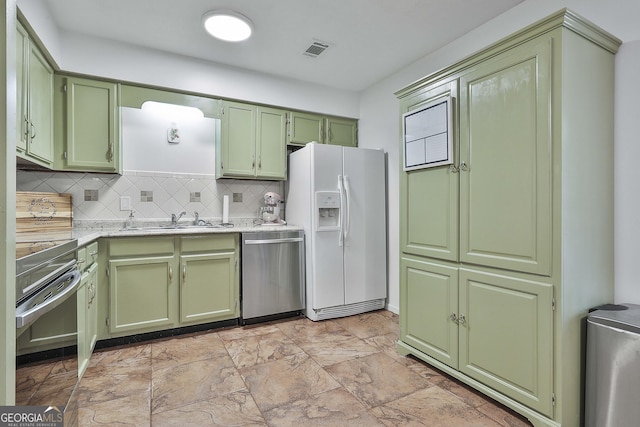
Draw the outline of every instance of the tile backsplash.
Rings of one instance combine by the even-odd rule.
[[[136,218],[145,219],[170,219],[172,213],[188,212],[185,218],[193,218],[196,210],[201,218],[212,220],[221,219],[223,196],[228,195],[230,200],[238,200],[234,195],[241,194],[240,202],[233,201],[229,205],[229,216],[232,223],[234,218],[256,218],[259,207],[263,205],[263,194],[270,191],[284,195],[283,183],[270,181],[225,179],[217,181],[214,176],[151,172],[127,171],[122,175],[18,170],[16,190],[25,191],[68,193],[72,194],[74,220],[110,220],[127,219],[130,210],[121,211],[120,197],[128,198]]]

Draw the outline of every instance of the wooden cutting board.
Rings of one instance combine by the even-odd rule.
[[[16,192],[16,232],[19,233],[45,233],[53,231],[68,230],[72,230],[72,198],[71,194],[36,192]]]

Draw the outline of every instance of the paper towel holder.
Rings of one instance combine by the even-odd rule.
[[[232,225],[229,221],[229,196],[224,194],[223,198],[222,217],[222,226],[232,226]]]

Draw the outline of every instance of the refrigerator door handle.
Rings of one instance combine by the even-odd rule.
[[[345,225],[344,230],[344,240],[347,240],[350,229],[350,213],[351,209],[350,202],[351,199],[350,194],[350,188],[347,174],[345,175],[343,177],[343,186],[345,191],[346,201]]]
[[[339,222],[340,226],[339,233],[339,239],[338,243],[339,247],[342,247],[344,242],[344,214],[343,216],[345,203],[344,202],[344,197],[343,176],[338,174],[338,187],[340,194],[340,205]]]

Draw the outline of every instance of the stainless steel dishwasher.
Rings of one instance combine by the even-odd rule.
[[[241,315],[243,324],[299,313],[304,308],[305,300],[305,282],[304,231],[263,231],[242,233],[242,311]]]

